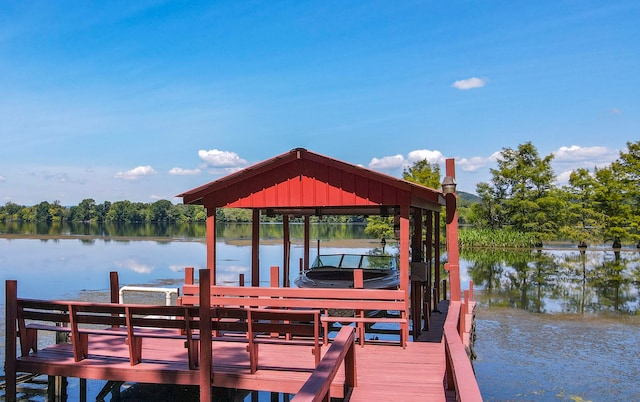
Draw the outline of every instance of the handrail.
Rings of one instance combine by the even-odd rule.
[[[451,301],[444,326],[445,347],[447,363],[447,387],[450,389],[454,388],[456,393],[456,400],[462,402],[469,402],[482,401],[482,397],[480,392],[472,365],[458,331],[458,324],[460,317],[462,305],[460,301]]]
[[[292,400],[292,402],[312,402],[329,401],[331,384],[343,361],[345,362],[345,386],[352,388],[357,386],[356,370],[355,363],[355,335],[352,327],[343,326],[330,347],[314,371]]]

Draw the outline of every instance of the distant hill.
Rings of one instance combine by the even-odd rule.
[[[469,193],[460,191],[461,192],[457,192],[457,195],[461,203],[468,204],[480,203],[482,199],[478,196],[474,194]]]

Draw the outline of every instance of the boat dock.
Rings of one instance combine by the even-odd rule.
[[[293,394],[295,402],[342,400],[365,401],[384,399],[406,401],[478,401],[482,399],[470,361],[474,306],[471,283],[463,295],[460,281],[454,159],[446,160],[446,176],[441,190],[395,178],[298,148],[179,195],[186,204],[204,205],[206,211],[206,269],[200,269],[197,284],[191,267],[185,267],[185,279],[178,306],[144,307],[119,303],[117,273],[112,273],[111,303],[97,303],[19,299],[16,280],[6,282],[6,401],[16,401],[16,374],[24,372],[60,377],[159,384],[177,384],[198,386],[201,401],[212,400],[212,387]],[[310,217],[328,215],[354,215],[391,217],[398,244],[399,285],[392,289],[364,289],[362,268],[353,270],[353,286],[342,288],[290,288],[290,217],[303,219],[303,255],[299,269],[308,270],[310,263]],[[251,286],[245,287],[243,276],[238,286],[218,286],[216,271],[216,208],[244,208],[252,211]],[[260,214],[283,216],[283,267],[271,266],[270,287],[260,287]],[[447,280],[441,280],[441,208],[446,207],[446,224]],[[39,345],[39,333],[46,331],[69,336],[67,343]],[[308,317],[295,324],[296,315]],[[33,319],[47,322],[34,325]]]
[[[339,400],[368,401],[381,398],[408,401],[475,401],[481,399],[463,339],[470,339],[469,333],[458,334],[457,327],[471,327],[474,302],[465,303],[442,301],[439,306],[440,313],[433,313],[429,322],[430,330],[422,332],[421,338],[410,342],[404,347],[397,341],[377,340],[375,329],[368,329],[365,343],[356,342],[354,329],[349,326],[341,327],[330,344],[322,348],[320,364],[316,363],[307,344],[302,345],[288,340],[260,344],[259,362],[253,371],[246,342],[228,338],[213,339],[209,343],[199,342],[200,365],[193,364],[190,349],[185,347],[189,338],[175,332],[169,335],[159,329],[146,332],[130,326],[136,320],[117,314],[107,319],[102,313],[118,308],[128,311],[138,307],[118,303],[50,302],[16,298],[16,281],[7,281],[7,305],[10,311],[7,320],[6,401],[15,400],[18,389],[15,379],[19,373],[47,374],[50,378],[70,377],[107,380],[111,383],[136,383],[175,384],[200,386],[201,395],[211,395],[211,390],[202,393],[203,381],[208,386],[227,389],[239,395],[246,395],[246,391],[263,391],[295,395],[293,401],[319,400],[324,396]],[[88,322],[87,316],[73,316],[75,310],[101,313],[94,320],[108,324],[118,322],[128,326],[126,331],[86,329],[74,334],[74,321]],[[46,327],[40,324],[25,324],[22,319],[46,315],[47,303],[54,303],[56,319],[71,323],[71,327]],[[71,341],[34,346],[35,338],[30,331],[52,331],[71,332]],[[152,306],[153,310],[167,309],[167,313],[174,314],[181,306]],[[78,356],[78,342],[84,337],[85,352]],[[79,400],[86,401],[86,381],[80,391]],[[181,320],[172,318],[172,329],[176,327]],[[310,389],[311,395],[299,394],[304,389]],[[162,325],[158,318],[152,318],[154,325]],[[55,390],[49,390],[51,398],[56,398]],[[134,344],[140,344],[140,350],[135,352]],[[63,317],[65,310],[70,316],[68,320]],[[10,349],[22,351],[19,356]],[[186,321],[184,328],[192,328]],[[469,393],[469,385],[475,385]]]

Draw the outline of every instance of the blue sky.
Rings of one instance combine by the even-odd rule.
[[[403,168],[423,158],[443,165],[444,158],[455,158],[459,190],[475,192],[476,183],[489,180],[497,151],[531,141],[542,156],[554,153],[554,170],[561,185],[572,168],[608,165],[626,149],[626,143],[640,139],[640,3],[636,1],[267,1],[0,1],[0,206],[10,201],[25,205],[58,200],[64,205],[74,205],[89,197],[99,202],[125,200],[148,202],[172,198],[177,194],[247,166],[299,147],[399,177]]]

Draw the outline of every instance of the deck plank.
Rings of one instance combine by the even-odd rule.
[[[145,339],[143,345],[142,362],[134,367],[129,364],[128,349],[123,337],[93,336],[90,341],[89,358],[80,362],[74,362],[71,346],[67,344],[54,345],[38,351],[37,355],[19,358],[18,367],[28,371],[46,363],[52,375],[139,382],[171,383],[185,385],[199,385],[199,374],[197,370],[189,370],[186,350],[182,341],[174,339]],[[443,381],[445,374],[445,353],[443,342],[409,342],[405,349],[396,345],[368,344],[363,347],[355,346],[358,386],[352,391],[351,401],[391,400],[416,401],[447,401]],[[244,344],[235,342],[214,342],[212,347],[213,365],[213,385],[219,387],[295,394],[313,371],[315,363],[310,346],[277,345],[265,344],[259,345],[259,370],[251,375],[249,367],[249,357]],[[344,369],[340,368],[332,387],[332,397],[344,397]],[[322,352],[326,353],[327,347],[322,347]]]

